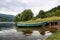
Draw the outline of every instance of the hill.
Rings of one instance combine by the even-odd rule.
[[[6,22],[13,22],[14,20],[14,16],[13,15],[9,15],[0,13],[0,21],[3,22],[1,21]]]

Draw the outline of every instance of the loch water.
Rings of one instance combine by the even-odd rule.
[[[23,30],[18,31],[13,23],[7,23],[1,24],[0,22],[0,40],[44,40],[49,36],[53,34],[51,33],[49,33],[45,32],[45,35],[41,35],[39,31],[40,30],[32,30],[32,33],[29,35],[24,34],[22,31]],[[31,29],[31,28],[30,27],[30,29]]]

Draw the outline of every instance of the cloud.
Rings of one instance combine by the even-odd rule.
[[[31,9],[35,15],[37,15],[40,9],[41,10],[45,10],[45,11],[50,9],[56,6],[60,5],[60,0],[0,0],[0,12],[8,14],[16,15],[17,13],[21,12],[25,9]]]

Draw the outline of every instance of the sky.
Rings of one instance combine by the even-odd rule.
[[[42,10],[46,11],[52,9],[52,8],[57,6],[60,5],[60,0],[0,0],[0,13],[13,15],[17,15],[17,14],[22,12],[23,10],[27,9],[31,9],[35,16],[36,15],[37,15],[40,10]]]

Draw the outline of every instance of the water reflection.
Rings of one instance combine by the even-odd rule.
[[[31,40],[44,39],[48,37],[49,36],[44,35],[46,36],[42,36],[39,31],[33,30],[31,34],[29,33],[31,35],[27,36],[25,34],[24,35],[22,31],[18,32],[17,31],[16,29],[10,29],[8,30],[4,30],[0,31],[0,40]],[[50,35],[50,34],[49,33],[49,35]]]
[[[7,29],[14,28],[14,23],[0,23],[0,29]]]
[[[23,34],[27,36],[31,35],[33,31],[34,30],[22,30]]]
[[[41,39],[41,40],[46,38],[49,36],[53,33],[45,32],[45,35],[42,35],[40,33],[41,32],[41,29],[40,28],[20,28],[20,29],[16,29],[16,27],[13,26],[13,27],[9,24],[10,26],[8,27],[8,26],[7,27],[5,26],[5,27],[3,25],[4,29],[2,28],[2,26],[0,26],[1,27],[1,31],[0,31],[0,40],[40,40]],[[10,26],[11,26],[11,27]],[[47,35],[48,34],[48,35]]]
[[[17,31],[21,31],[26,35],[30,35],[34,32],[38,32],[36,34],[38,33],[42,35],[45,35],[45,30],[44,30],[41,28],[37,28],[39,27],[35,28],[17,28]]]

